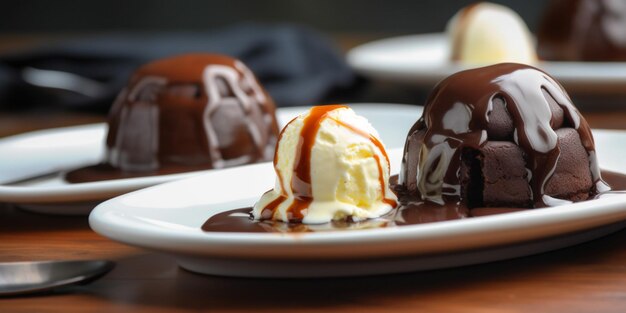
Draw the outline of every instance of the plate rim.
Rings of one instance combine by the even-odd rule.
[[[548,208],[475,218],[390,228],[304,234],[260,233],[205,233],[199,228],[184,232],[176,231],[132,220],[124,219],[126,215],[123,200],[137,193],[151,193],[156,187],[160,192],[174,185],[191,184],[195,180],[201,181],[216,173],[208,173],[203,175],[148,188],[114,198],[99,205],[94,209],[89,217],[89,223],[93,230],[111,239],[132,245],[164,252],[225,257],[291,258],[343,258],[347,257],[341,248],[352,247],[350,258],[380,255],[381,251],[386,251],[384,256],[398,256],[408,254],[427,254],[488,247],[497,245],[538,239],[598,227],[626,219],[626,194],[594,200],[592,206],[586,201],[559,207]],[[355,248],[355,242],[367,242],[370,247],[377,247],[372,251]],[[483,239],[470,244],[455,240],[458,235],[466,240],[470,236]],[[413,248],[405,254],[398,248],[398,244]],[[228,171],[245,173],[248,168],[235,168]],[[325,255],[315,254],[322,249],[335,251]],[[394,242],[396,247],[384,247],[390,241]],[[257,251],[261,245],[264,250],[262,257]],[[272,166],[268,164],[256,164],[251,166]],[[242,248],[257,247],[251,251]],[[289,247],[289,252],[285,254],[285,247]],[[626,174],[626,169],[618,172]],[[447,246],[441,246],[441,242],[445,242]],[[225,175],[235,175],[228,173],[221,173]]]
[[[422,71],[416,71],[416,67],[389,68],[381,65],[371,65],[363,61],[372,49],[380,49],[380,45],[393,44],[418,40],[429,40],[444,43],[447,36],[445,32],[427,33],[403,35],[383,38],[364,43],[350,49],[346,54],[346,59],[349,65],[358,72],[366,76],[406,83],[432,84],[456,72],[470,67],[451,62],[445,62],[444,66],[437,64],[421,67]],[[626,62],[579,62],[557,61],[541,61],[534,65],[543,68],[565,85],[571,93],[586,93],[617,92],[624,93],[623,84],[626,80],[626,71],[616,71],[615,66],[626,69]],[[587,71],[595,69],[600,66],[610,69],[619,75],[579,75],[568,74],[565,69],[572,66],[582,68]]]

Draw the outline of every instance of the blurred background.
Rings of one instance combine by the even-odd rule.
[[[80,1],[59,0],[55,1],[24,0],[3,2],[0,23],[0,137],[33,129],[103,121],[114,97],[137,66],[156,58],[189,51],[212,51],[236,55],[249,65],[276,99],[279,106],[310,105],[335,102],[382,102],[422,104],[430,88],[369,79],[358,75],[345,64],[343,57],[350,49],[370,41],[401,35],[442,32],[451,17],[461,8],[476,1],[346,0],[276,0],[254,1],[239,0],[217,1],[185,0],[181,1],[147,0],[122,1],[102,0]],[[76,74],[92,83],[91,93],[83,94],[34,83],[41,76],[38,68]],[[491,1],[508,6],[522,17],[531,31],[535,31],[548,1],[537,0]],[[299,64],[309,64],[318,59],[320,66],[301,68]],[[301,86],[316,86],[313,91]]]
[[[163,0],[140,0],[124,1],[100,0],[82,1],[60,0],[53,1],[35,0],[24,0],[20,1],[8,1],[2,4],[4,15],[0,22],[0,29],[4,34],[46,33],[50,34],[121,31],[172,31],[207,30],[243,22],[259,22],[268,23],[285,22],[305,25],[328,34],[352,33],[391,34],[406,34],[441,31],[450,17],[461,8],[477,1],[461,0],[437,1],[433,0],[416,1],[412,0],[319,0],[315,1],[297,0],[264,0],[258,1],[236,0],[221,1],[201,0],[183,0],[174,2]],[[522,16],[532,30],[537,23],[539,16],[547,2],[539,0],[509,0],[507,1],[491,1],[509,6]]]

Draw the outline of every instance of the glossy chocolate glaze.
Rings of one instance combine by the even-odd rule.
[[[552,0],[546,10],[539,26],[537,34],[538,44],[538,53],[541,58],[547,60],[578,61],[626,61],[626,2],[619,0]]]
[[[204,169],[221,168],[263,161],[268,161],[272,158],[278,133],[274,103],[247,67],[238,60],[226,56],[207,54],[186,54],[156,61],[139,68],[132,77],[128,85],[118,96],[110,112],[108,135],[106,141],[106,156],[103,164],[80,169],[66,174],[69,182],[80,182],[171,173]]]
[[[399,182],[408,192],[424,200],[440,204],[462,202],[461,185],[462,153],[468,150],[479,150],[492,139],[509,140],[519,147],[524,155],[529,179],[531,206],[538,207],[548,206],[560,201],[549,196],[545,191],[546,185],[554,172],[560,157],[559,138],[555,130],[562,127],[574,129],[588,155],[592,183],[590,194],[604,191],[609,188],[602,180],[596,159],[594,143],[590,128],[577,110],[560,84],[547,74],[531,66],[511,63],[504,63],[486,67],[459,72],[441,81],[430,94],[421,117],[409,132]],[[503,106],[508,119],[499,119],[494,113],[494,105]],[[510,128],[497,124],[511,122]],[[510,132],[498,133],[507,128]],[[418,149],[409,145],[419,144]],[[412,141],[417,135],[419,140]]]
[[[304,217],[304,212],[313,200],[311,185],[311,155],[318,131],[324,119],[330,118],[327,114],[334,110],[347,107],[343,105],[326,105],[313,107],[310,111],[308,116],[304,119],[300,134],[298,146],[296,153],[292,179],[289,183],[294,196],[294,200],[287,210],[287,215],[290,222],[299,223]],[[339,125],[351,131],[358,136],[362,136],[370,140],[381,152],[389,165],[389,160],[383,145],[377,138],[353,126],[336,119],[332,119]],[[261,214],[261,219],[265,220],[272,219],[276,210],[282,203],[288,199],[287,194],[282,194],[264,207]],[[393,206],[396,204],[394,200],[385,197],[385,185],[382,166],[378,156],[374,154],[377,162],[381,189],[383,193],[383,201]],[[286,190],[283,178],[277,168],[278,161],[277,154],[274,157],[274,166],[282,192]],[[285,130],[289,126],[287,125],[279,135],[279,143]]]
[[[330,223],[318,225],[310,225],[299,223],[286,223],[269,220],[257,221],[251,217],[252,208],[244,208],[226,211],[210,217],[202,226],[202,230],[208,232],[271,232],[294,233],[328,231],[345,231],[362,229],[404,226],[452,220],[516,212],[527,210],[529,208],[479,208],[469,209],[462,204],[448,203],[441,205],[430,202],[409,200],[405,197],[400,197],[405,200],[395,209],[388,214],[379,218],[358,222],[348,221],[334,221]],[[607,183],[617,190],[626,190],[626,175],[604,171],[602,174]],[[390,178],[392,182],[395,177]]]

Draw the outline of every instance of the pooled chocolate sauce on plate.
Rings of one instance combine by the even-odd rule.
[[[275,104],[247,67],[238,60],[226,56],[207,54],[187,54],[159,60],[143,66],[136,71],[126,88],[118,95],[109,115],[109,127],[106,143],[106,154],[104,163],[75,170],[66,174],[66,180],[73,183],[143,176],[148,176],[226,167],[271,160],[279,130],[275,116]]]
[[[508,213],[535,209],[529,208],[500,208],[494,207],[469,209],[465,206],[451,203],[440,205],[431,202],[417,201],[410,201],[405,203],[401,203],[398,207],[388,214],[379,218],[356,222],[348,220],[340,221],[334,221],[330,223],[322,224],[287,223],[269,220],[258,221],[251,218],[251,207],[225,211],[211,216],[202,226],[202,230],[206,232],[237,232],[270,233],[274,232],[295,233],[329,231],[345,231],[376,228],[395,227],[469,218]],[[616,190],[626,190],[626,175],[603,170],[602,175],[605,181]],[[392,181],[397,177],[393,176]]]

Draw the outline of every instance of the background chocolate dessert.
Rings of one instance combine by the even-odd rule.
[[[136,71],[126,88],[120,93],[111,110],[109,118],[109,129],[106,141],[106,158],[103,165],[81,169],[67,173],[67,179],[75,182],[178,172],[202,169],[220,168],[271,160],[278,133],[278,127],[275,115],[275,106],[271,98],[260,85],[250,70],[241,62],[228,56],[207,54],[187,54],[164,59],[143,66]]]
[[[440,204],[460,202],[471,207],[538,207],[556,205],[564,201],[580,201],[609,188],[601,179],[590,128],[559,83],[546,73],[526,65],[505,63],[456,73],[441,81],[433,91],[426,103],[423,115],[409,131],[399,183],[409,195]]]
[[[626,2],[611,0],[552,0],[547,8],[537,30],[538,50],[540,57],[546,60],[575,61],[626,61]]]

